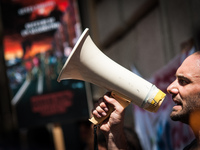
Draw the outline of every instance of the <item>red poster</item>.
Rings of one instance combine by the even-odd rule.
[[[12,104],[17,107],[19,118],[21,114],[33,114],[42,117],[50,115],[41,115],[41,112],[36,112],[32,102],[36,99],[43,102],[39,102],[37,103],[43,105],[49,102],[54,102],[59,103],[60,106],[54,108],[62,109],[61,108],[60,102],[64,102],[62,113],[67,113],[70,111],[69,107],[75,107],[76,101],[80,99],[86,103],[86,95],[84,82],[78,81],[64,81],[60,83],[57,82],[57,78],[60,71],[81,33],[81,25],[80,23],[78,9],[76,0],[2,0],[1,3],[2,8],[3,38],[4,53],[7,69],[7,73],[11,90]],[[55,98],[60,94],[59,92],[63,93],[63,97],[61,101],[56,101],[52,100],[52,94]],[[61,90],[72,94],[70,101],[66,106],[65,104],[65,100],[69,102],[68,97]],[[47,114],[56,115],[61,114],[59,110],[55,110],[51,112],[44,112]],[[87,104],[84,104],[82,108],[87,108]],[[36,106],[39,108],[47,108],[44,106]]]

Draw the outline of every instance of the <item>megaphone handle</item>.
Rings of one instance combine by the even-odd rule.
[[[112,97],[115,98],[125,109],[131,102],[131,100],[117,92],[116,91],[112,91],[111,94]],[[99,118],[98,118],[94,116],[90,119],[88,120],[90,121],[95,125],[100,124],[106,119],[107,119],[114,110],[114,107],[108,104],[108,107],[109,111],[108,111],[106,116]]]

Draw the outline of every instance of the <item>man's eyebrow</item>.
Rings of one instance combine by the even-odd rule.
[[[174,76],[184,78],[186,77],[182,75],[177,75],[177,74]]]
[[[177,78],[180,78],[190,80],[188,78],[182,75],[176,75]]]
[[[176,75],[177,78],[179,78],[189,81],[191,81],[189,78],[182,75]]]

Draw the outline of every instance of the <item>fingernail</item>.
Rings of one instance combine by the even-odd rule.
[[[106,116],[106,113],[104,112],[101,114],[104,116]]]
[[[107,98],[105,99],[110,98],[106,95],[104,95],[104,98]]]
[[[104,109],[107,113],[108,109],[108,108],[104,108]]]
[[[101,118],[101,115],[98,114],[97,117],[100,118]]]

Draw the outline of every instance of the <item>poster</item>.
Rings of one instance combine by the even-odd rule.
[[[75,120],[81,118],[88,117],[87,98],[85,84],[83,81],[67,80],[60,83],[57,82],[57,78],[63,65],[67,59],[82,31],[79,17],[78,6],[76,0],[1,0],[3,32],[3,38],[4,56],[7,68],[7,74],[11,91],[12,105],[16,107],[16,109],[19,126],[24,127],[41,124],[45,124],[49,122],[59,122]]]

